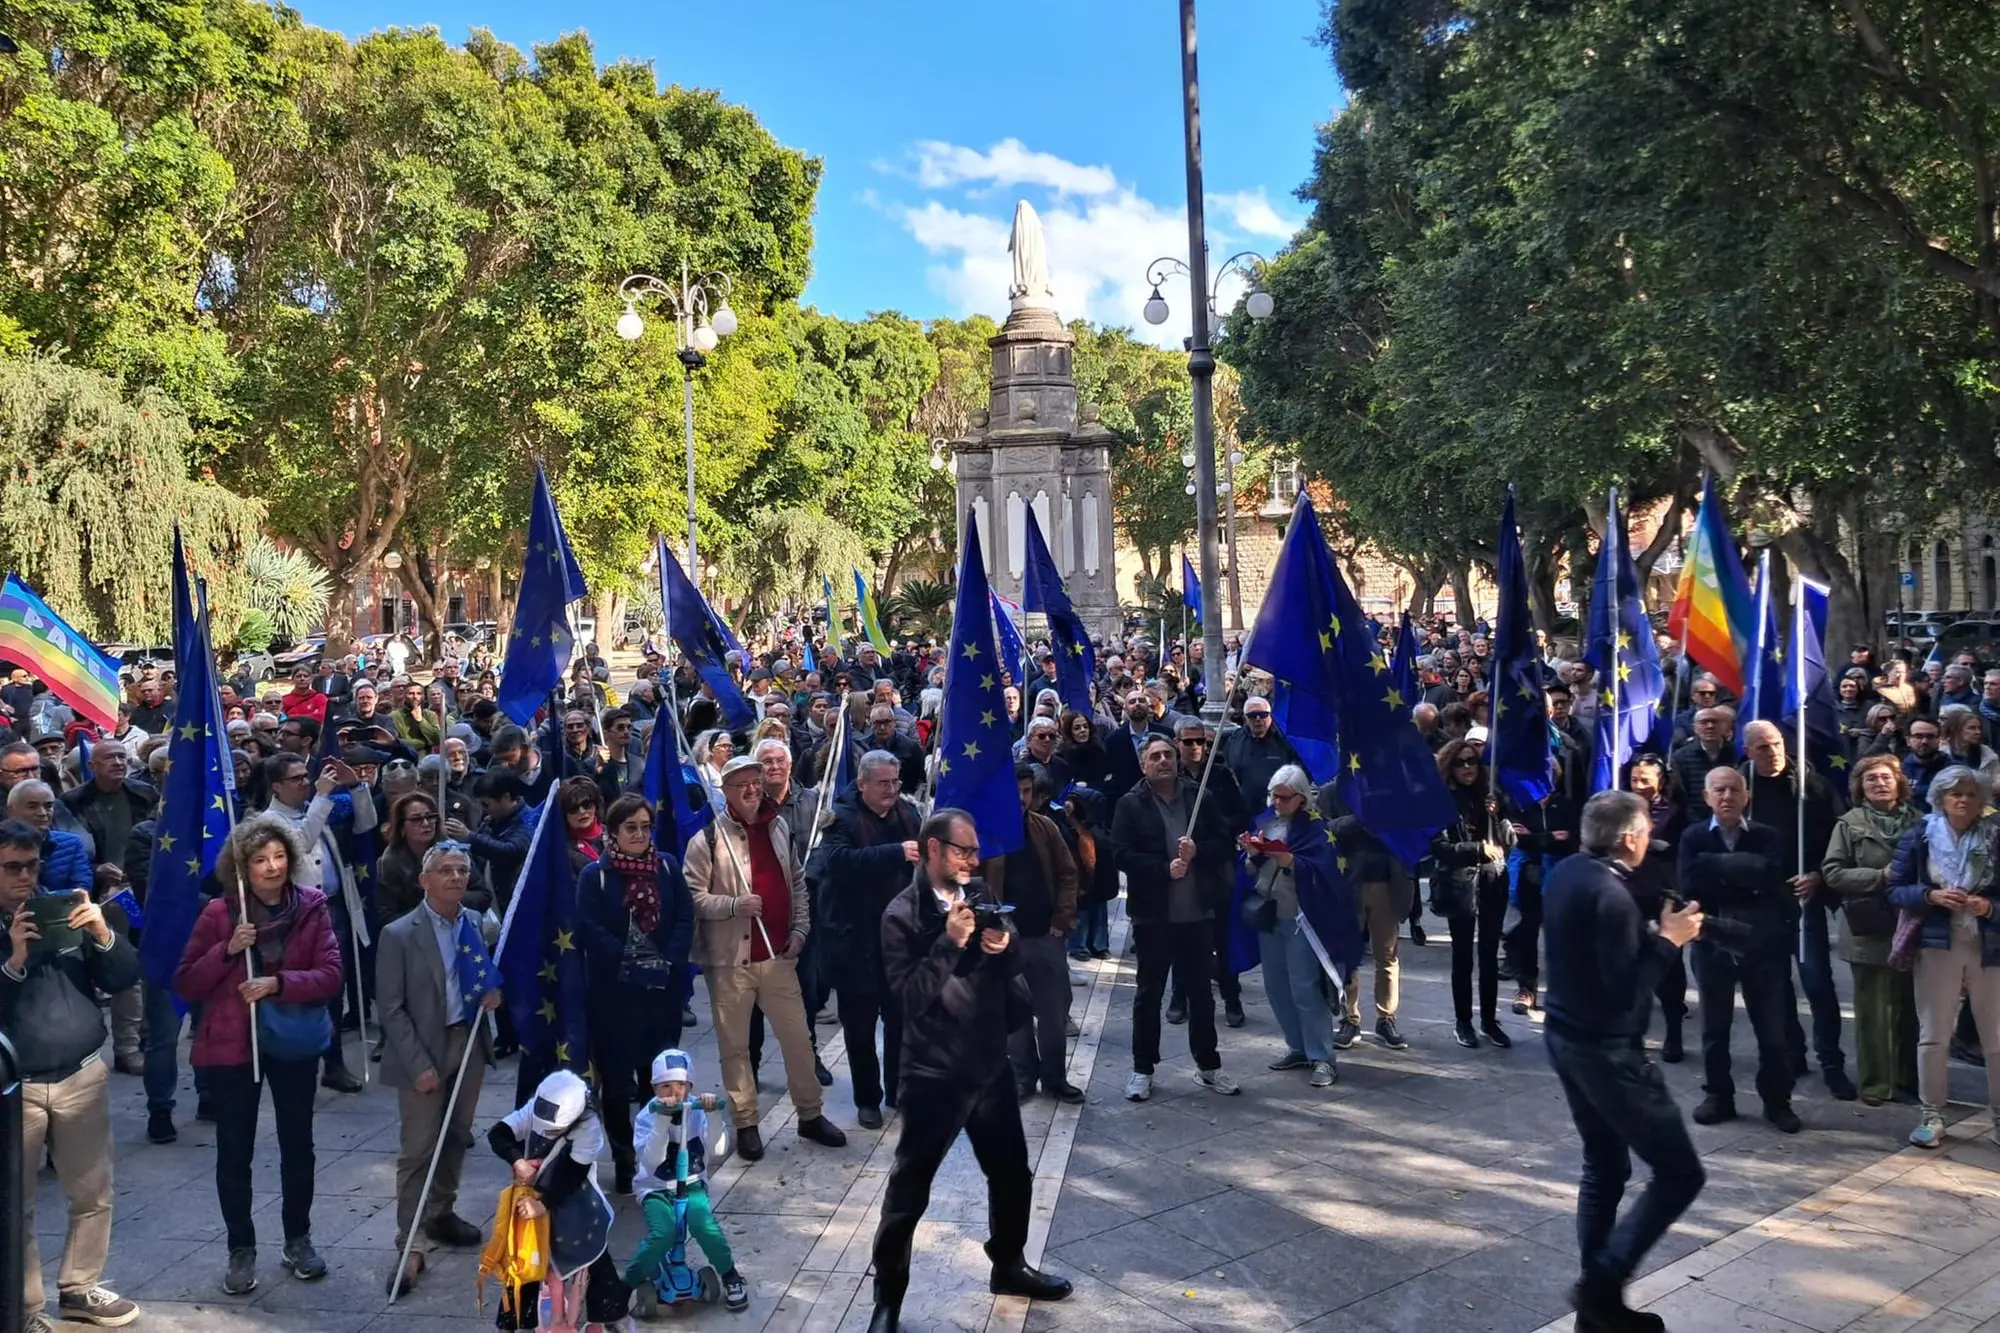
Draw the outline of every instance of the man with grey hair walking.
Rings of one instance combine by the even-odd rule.
[[[1573,1292],[1578,1333],[1621,1333],[1664,1328],[1661,1317],[1633,1311],[1624,1304],[1623,1289],[1645,1255],[1695,1198],[1706,1180],[1703,1167],[1663,1076],[1644,1048],[1654,991],[1681,948],[1699,934],[1703,918],[1699,903],[1668,904],[1656,925],[1648,924],[1625,880],[1645,860],[1652,827],[1646,802],[1632,793],[1612,791],[1592,797],[1581,814],[1582,855],[1566,859],[1553,870],[1544,886],[1547,977],[1544,1041],[1583,1143],[1577,1221],[1581,1274]],[[1635,1152],[1652,1170],[1652,1179],[1631,1210],[1617,1215]]]

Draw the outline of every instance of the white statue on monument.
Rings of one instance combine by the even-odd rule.
[[[1011,310],[1034,309],[1054,310],[1053,291],[1049,283],[1044,238],[1038,215],[1029,202],[1019,201],[1014,215],[1009,245],[1012,258],[1013,280],[1009,293]]]

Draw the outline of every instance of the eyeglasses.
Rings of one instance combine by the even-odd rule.
[[[40,772],[39,765],[30,765],[25,767],[17,766],[0,768],[0,774],[18,778],[34,776]]]
[[[1186,738],[1180,738],[1178,743],[1183,746],[1190,747],[1205,747],[1210,743],[1206,738],[1194,737],[1188,737]]]
[[[424,812],[410,813],[405,818],[405,824],[435,824],[438,820],[438,816],[432,813]]]
[[[654,825],[649,821],[629,821],[618,826],[618,833],[649,833]]]
[[[1463,768],[1468,767],[1474,768],[1478,767],[1480,761],[1475,757],[1462,757],[1454,761],[1454,766]]]
[[[940,839],[942,845],[950,851],[962,857],[969,858],[978,858],[980,849],[977,845],[967,846],[945,839]]]
[[[23,860],[0,861],[0,873],[12,875],[31,875],[37,873],[41,862],[40,858]]]

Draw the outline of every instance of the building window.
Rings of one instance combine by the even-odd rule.
[[[1281,519],[1292,512],[1301,488],[1301,470],[1297,460],[1287,461],[1274,461],[1267,500],[1260,512],[1262,516]]]
[[[1932,610],[1949,610],[1952,596],[1952,574],[1949,547],[1943,540],[1934,544],[1932,561],[1933,567]]]

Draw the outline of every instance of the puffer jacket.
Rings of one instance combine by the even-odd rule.
[[[228,954],[228,940],[238,922],[234,893],[213,898],[201,911],[173,981],[175,994],[201,1011],[192,1042],[190,1063],[197,1068],[241,1067],[251,1063],[249,1007],[237,989],[248,976],[243,956]],[[295,918],[285,940],[276,999],[287,1003],[323,1004],[331,1000],[342,986],[341,960],[326,897],[315,888],[297,888],[299,899]]]
[[[89,894],[94,889],[94,870],[84,843],[79,837],[52,828],[44,837],[41,868],[39,874],[39,887],[47,893],[68,893],[80,889]]]
[[[1925,821],[1918,821],[1901,837],[1890,868],[1888,895],[1891,903],[1897,907],[1925,913],[1920,936],[1923,948],[1949,949],[1951,942],[1951,912],[1926,902],[1927,893],[1939,887],[1929,869],[1929,844]],[[1991,916],[1978,919],[1982,967],[2000,966],[2000,921]],[[2000,859],[2000,818],[1987,817],[1977,827],[1980,835],[1993,845],[1993,856]],[[1981,895],[2000,896],[2000,883],[1976,886]]]

